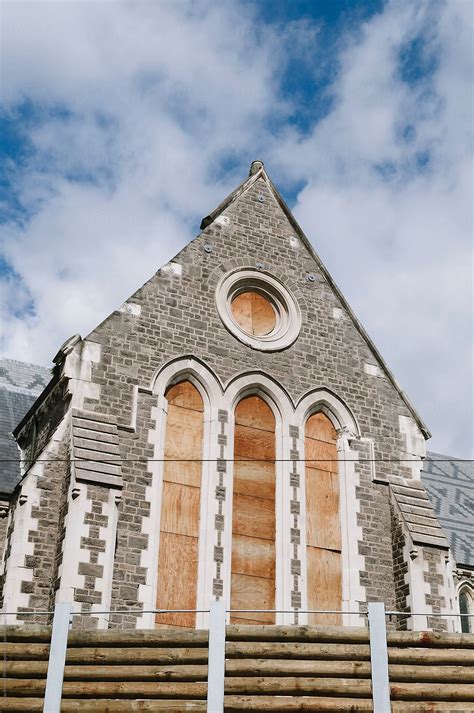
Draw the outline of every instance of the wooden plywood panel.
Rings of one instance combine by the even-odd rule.
[[[168,481],[200,487],[201,482],[202,462],[203,417],[202,412],[182,408],[170,405],[168,412],[164,457],[165,461],[163,478]]]
[[[200,488],[196,488],[179,484],[163,482],[163,495],[160,526],[162,532],[172,533],[190,536],[198,536],[199,532],[200,498]]]
[[[275,459],[275,437],[273,433],[244,426],[236,426],[234,437],[235,457],[259,460],[264,461],[271,461]]]
[[[312,546],[340,550],[341,546],[340,520],[339,513],[339,475],[325,471],[306,468],[306,511],[307,533],[307,544]]]
[[[308,609],[329,610],[341,610],[342,598],[341,555],[336,552],[314,547],[307,547],[307,571]],[[308,620],[309,624],[328,625],[342,625],[340,614],[333,615],[309,615]]]
[[[235,494],[233,500],[233,534],[272,540],[275,540],[275,503],[273,500]]]
[[[273,540],[238,535],[234,533],[231,568],[232,573],[236,573],[261,577],[274,580],[275,576],[275,544]]]
[[[172,458],[177,457],[183,459],[189,458],[194,459],[201,458],[203,429],[203,416],[202,412],[182,408],[174,406],[169,406],[167,418],[166,433],[166,441],[164,453],[164,458]]]
[[[190,381],[182,381],[168,389],[165,395],[169,404],[172,405],[198,411],[203,411],[203,403],[201,395],[195,386]]]
[[[192,609],[196,607],[196,597],[198,566],[198,544],[200,509],[200,493],[202,466],[203,414],[203,402],[198,390],[187,380],[170,388],[165,395],[169,404],[168,409],[164,455],[164,465],[161,510],[157,608]],[[195,627],[195,614],[161,614],[156,618],[157,626]]]
[[[251,305],[252,311],[252,333],[256,336],[263,336],[272,332],[276,325],[276,314],[274,309],[269,300],[257,293],[252,293]]]
[[[263,578],[233,573],[231,577],[231,589],[232,593],[231,606],[232,609],[275,609],[275,586],[274,579]],[[274,623],[275,619],[274,613],[237,613],[232,614],[231,621],[241,618],[246,619],[250,618],[254,621],[261,623]]]
[[[262,295],[256,292],[243,292],[238,295],[232,300],[231,309],[233,317],[242,330],[249,334],[256,336],[262,336],[270,333],[275,328],[276,322],[276,313],[270,302]]]
[[[324,413],[319,412],[314,414],[307,419],[305,431],[306,436],[314,439],[328,442],[335,443],[337,436],[335,428],[329,419]]]
[[[160,537],[158,579],[157,608],[168,609],[196,609],[196,586],[198,570],[198,538],[163,532]],[[170,614],[156,615],[156,622],[161,625],[172,625],[186,627],[195,627],[195,613]]]
[[[164,463],[163,478],[165,481],[188,485],[195,487],[200,488],[201,483],[202,461],[190,462],[185,462],[177,460]]]
[[[336,446],[335,444],[317,440],[310,438],[305,438],[305,453],[306,467],[309,467],[321,470],[325,470],[331,472],[338,472],[338,458]]]
[[[275,419],[269,406],[259,397],[251,396],[244,399],[237,405],[235,414],[234,459],[233,532],[231,569],[232,574],[231,591],[231,609],[274,609],[275,592],[275,465],[273,461],[275,454]],[[274,623],[274,614],[242,614],[235,615],[235,620],[251,623]],[[243,458],[256,459],[250,462],[239,460]],[[271,462],[262,462],[263,458]]]
[[[271,409],[263,399],[257,396],[248,396],[240,401],[236,407],[235,412],[235,421],[236,425],[240,425],[252,427],[261,430],[266,430],[274,433],[275,427],[275,418]]]
[[[233,485],[234,493],[271,499],[275,499],[275,466],[273,462],[269,463],[258,462],[240,461],[236,460],[234,463],[234,474]]]
[[[232,300],[231,307],[232,314],[239,327],[248,334],[252,334],[252,312],[251,293],[247,292],[248,293],[242,293],[238,295]]]

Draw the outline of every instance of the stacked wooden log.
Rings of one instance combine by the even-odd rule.
[[[225,711],[372,711],[370,654],[368,629],[362,628],[284,626],[229,626],[227,630],[226,660]],[[394,632],[388,634],[390,687],[393,713],[416,711],[416,713],[446,711],[461,713],[474,710],[474,635],[440,634],[413,632]]]
[[[79,711],[83,713],[96,713],[122,711],[206,711],[208,643],[208,631],[161,629],[149,631],[71,631],[69,635],[63,689],[62,712]],[[16,628],[8,627],[2,630],[3,640],[3,688],[0,692],[0,711],[42,711],[49,654],[50,629]]]
[[[368,631],[363,628],[231,625],[227,627],[225,695],[225,711],[372,711],[370,654]],[[62,711],[100,712],[139,711],[206,711],[208,643],[207,631],[160,629],[152,631],[70,631],[63,688]],[[388,636],[392,713],[417,711],[464,713],[474,710],[474,636],[465,634],[437,634],[426,632],[390,632]],[[42,711],[49,652],[50,629],[8,627],[0,631],[3,660],[0,711]]]

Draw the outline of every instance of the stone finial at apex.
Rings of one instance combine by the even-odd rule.
[[[264,165],[263,161],[257,160],[253,160],[250,166],[249,175],[250,176],[251,176],[255,174],[261,169],[265,166]]]

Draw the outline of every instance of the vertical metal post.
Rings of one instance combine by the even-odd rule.
[[[388,665],[388,658],[386,628],[385,613],[385,607],[383,603],[368,603],[368,614],[370,641],[371,671],[372,685],[373,713],[390,713],[391,710]]]
[[[65,662],[66,658],[67,642],[71,619],[72,605],[69,603],[56,603],[54,613],[49,658],[44,703],[43,710],[44,713],[60,713]]]
[[[224,601],[212,601],[210,605],[209,632],[208,671],[207,713],[223,713],[224,709],[224,689],[225,667],[225,646],[226,624],[226,610]]]

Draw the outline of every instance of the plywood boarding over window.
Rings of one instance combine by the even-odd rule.
[[[164,469],[160,529],[160,545],[159,550],[157,608],[168,609],[195,609],[197,587],[200,507],[203,442],[203,402],[198,390],[187,380],[170,388],[167,393],[168,409],[164,455]],[[156,626],[195,627],[196,617],[194,613],[156,615]]]
[[[262,336],[271,333],[276,325],[276,315],[275,310],[269,300],[256,292],[251,291],[241,293],[232,300],[231,308],[233,316],[240,328],[248,334],[256,336]]]
[[[260,397],[250,396],[240,401],[235,410],[233,511],[231,577],[231,609],[275,609],[275,418],[270,408]],[[274,613],[237,613],[232,615],[231,621],[242,623],[275,623]]]
[[[330,420],[322,413],[315,413],[307,420],[305,429],[306,487],[307,563],[308,609],[340,610],[342,601],[341,541],[340,523],[338,462],[336,443],[336,432]],[[314,615],[309,615],[309,624],[342,624],[340,615]]]

